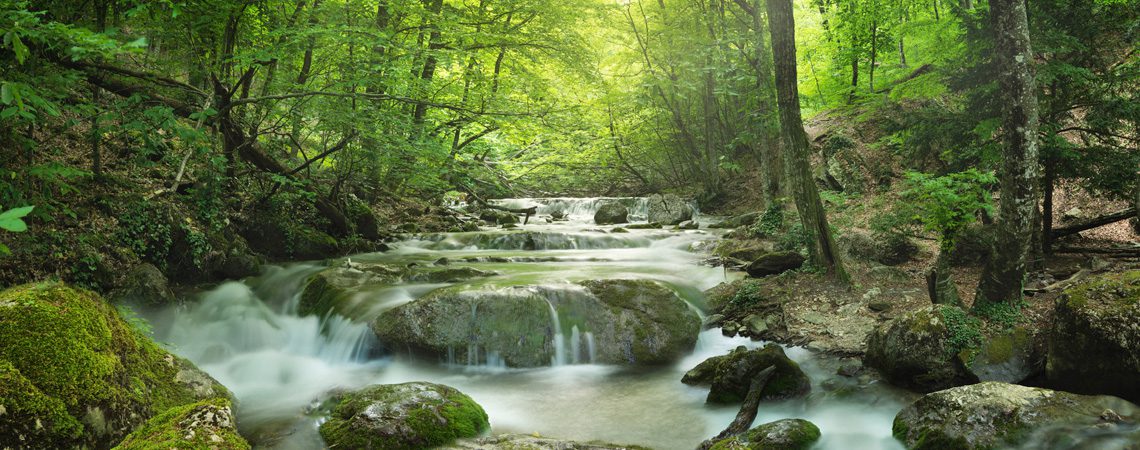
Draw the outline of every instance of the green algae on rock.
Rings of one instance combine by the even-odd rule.
[[[866,365],[876,369],[893,384],[924,392],[929,392],[976,381],[957,357],[968,346],[978,345],[982,334],[962,318],[967,318],[965,312],[954,306],[932,305],[908,313],[876,328],[868,337],[867,350],[864,361]]]
[[[217,450],[238,450],[249,449],[250,445],[238,434],[230,401],[222,397],[172,408],[152,418],[125,438],[114,450],[200,450],[204,449]]]
[[[187,361],[169,354],[130,326],[113,307],[91,292],[56,283],[20,285],[0,292],[0,412],[0,447],[30,448],[109,447],[150,417],[167,409],[204,399],[230,396],[227,390]]]
[[[331,400],[334,405],[329,420],[320,426],[320,434],[332,448],[374,448],[391,450],[420,449],[447,444],[457,439],[476,437],[490,428],[488,418],[482,407],[468,396],[449,386],[424,382],[411,382],[402,384],[374,385],[354,392],[343,394]]]

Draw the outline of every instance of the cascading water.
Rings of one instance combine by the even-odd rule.
[[[353,255],[352,261],[427,266],[445,257],[452,267],[469,267],[498,274],[465,282],[473,288],[508,288],[512,286],[538,286],[527,292],[546,298],[550,307],[551,368],[508,369],[499,353],[476,345],[453,347],[438,361],[371,355],[373,336],[365,322],[379,314],[449,284],[403,284],[355,293],[347,304],[358,321],[334,317],[297,316],[299,294],[308,278],[323,267],[303,265],[269,269],[263,276],[245,281],[225,283],[202,295],[200,301],[190,307],[150,315],[159,338],[233,390],[239,401],[238,419],[246,435],[262,448],[314,448],[323,445],[315,430],[320,418],[307,416],[310,407],[336,389],[352,389],[375,383],[429,381],[451,385],[472,396],[487,410],[495,433],[531,433],[584,441],[597,440],[641,445],[659,449],[689,449],[723,429],[734,417],[736,408],[704,406],[707,389],[686,386],[678,382],[684,372],[706,358],[722,354],[738,345],[760,345],[744,339],[722,337],[717,330],[702,331],[693,354],[671,366],[632,371],[622,367],[597,365],[594,334],[571,318],[559,316],[559,303],[582,293],[566,287],[568,282],[612,278],[653,279],[671,287],[692,305],[701,305],[700,292],[730,278],[723,269],[699,265],[702,256],[690,250],[718,237],[705,231],[632,230],[624,234],[607,233],[591,223],[592,210],[604,199],[518,199],[501,203],[514,207],[539,203],[571,213],[568,221],[549,224],[533,221],[518,231],[495,230],[410,237],[383,254]],[[842,397],[827,392],[820,383],[836,377],[829,361],[805,351],[789,348],[788,353],[814,378],[814,393],[810,398],[763,404],[757,423],[788,417],[805,417],[819,425],[825,435],[818,449],[882,449],[901,448],[890,436],[891,420],[904,400],[889,389],[875,384]],[[472,319],[478,321],[478,308],[472,304]],[[535,250],[525,250],[529,234]]]

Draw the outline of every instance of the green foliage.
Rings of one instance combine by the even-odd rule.
[[[0,229],[12,232],[23,232],[27,230],[27,226],[23,219],[34,210],[34,206],[27,206],[7,210],[0,214]],[[10,248],[0,242],[0,256],[11,254]]]
[[[940,248],[949,253],[954,247],[956,238],[961,230],[976,221],[978,212],[991,213],[992,207],[986,186],[996,182],[994,175],[971,169],[966,171],[940,176],[936,176],[915,172],[906,173],[907,189],[901,193],[904,202],[902,206],[903,215],[921,223],[927,231],[937,232],[939,236]]]
[[[153,264],[160,269],[166,267],[166,260],[173,242],[172,228],[166,212],[161,207],[153,206],[146,202],[138,202],[129,204],[124,212],[120,214],[119,220],[120,224],[117,239],[134,252],[136,256]]]
[[[1023,300],[1020,304],[1011,304],[1006,302],[990,303],[979,305],[973,311],[976,315],[991,323],[997,324],[1007,329],[1011,328],[1025,321],[1021,309],[1028,306]]]
[[[784,227],[785,223],[784,206],[782,202],[778,202],[769,206],[755,223],[749,227],[749,233],[759,238],[775,236]]]
[[[943,319],[949,332],[948,345],[949,356],[954,356],[966,351],[979,349],[985,340],[981,331],[982,322],[978,318],[969,315],[962,309],[950,306],[940,306],[939,312]]]

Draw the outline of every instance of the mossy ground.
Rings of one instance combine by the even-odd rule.
[[[56,283],[20,285],[0,292],[0,407],[13,413],[0,415],[0,446],[23,447],[19,443],[29,438],[20,430],[37,429],[32,447],[56,448],[82,446],[105,447],[116,441],[148,417],[172,407],[197,401],[194,391],[174,381],[184,364],[132,328],[120,317],[116,309],[91,292]]]

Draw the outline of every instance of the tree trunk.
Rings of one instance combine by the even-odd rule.
[[[1038,146],[1037,137],[1039,117],[1025,4],[1023,0],[990,0],[990,11],[995,31],[995,51],[1003,110],[1003,163],[1001,169],[1000,217],[994,242],[994,253],[983,271],[974,305],[974,309],[996,303],[1020,304],[1023,293],[1023,286],[1027,268],[1026,262],[1033,231],[1034,219],[1038,207],[1036,187],[1039,181]]]
[[[1042,251],[1044,255],[1048,255],[1052,254],[1053,239],[1052,233],[1053,221],[1053,205],[1055,174],[1054,162],[1047,158],[1045,165],[1045,175],[1043,183],[1043,188],[1042,225],[1040,229],[1042,234]]]
[[[869,92],[875,92],[874,78],[877,59],[878,30],[877,21],[873,20],[871,26],[871,50],[869,68],[868,66],[869,74]]]
[[[760,0],[757,0],[748,12],[752,18],[756,41],[756,48],[755,52],[757,77],[760,96],[757,113],[760,119],[761,162],[765,170],[764,200],[769,208],[778,204],[785,172],[779,139],[779,123],[776,110],[776,95],[773,80],[772,56],[769,49],[766,35],[768,31],[761,14]],[[747,4],[740,0],[739,4]]]
[[[789,180],[803,227],[808,236],[810,261],[817,267],[825,269],[829,275],[844,282],[849,280],[830,230],[822,204],[812,177],[808,159],[810,148],[804,131],[800,109],[797,82],[794,22],[792,10],[792,0],[767,0],[769,27],[771,32],[782,141],[790,174]]]
[[[956,284],[953,279],[952,275],[948,249],[940,249],[939,253],[936,258],[935,265],[927,274],[927,285],[930,298],[933,304],[941,304],[961,307],[963,306],[958,293]]]
[[[425,19],[430,29],[428,44],[428,53],[419,75],[422,91],[425,95],[434,77],[438,62],[435,51],[443,47],[438,21],[442,10],[442,0],[424,0],[427,11],[432,17]],[[428,107],[426,103],[417,103],[413,112],[413,121],[414,125],[417,134],[424,122]]]

